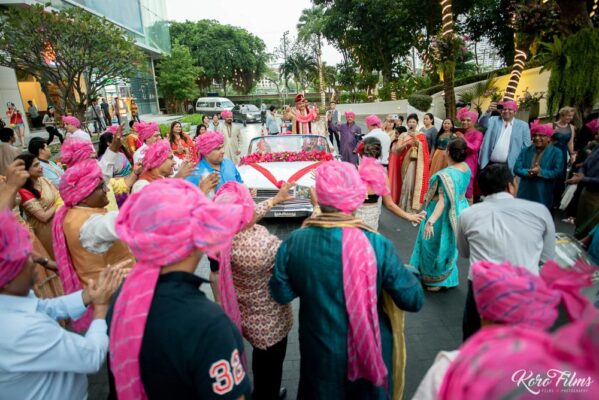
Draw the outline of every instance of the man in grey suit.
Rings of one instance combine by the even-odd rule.
[[[486,128],[483,143],[480,150],[479,159],[480,168],[483,169],[488,165],[494,163],[507,164],[512,173],[516,161],[521,151],[532,144],[529,125],[524,121],[514,118],[515,113],[518,108],[515,101],[507,101],[501,103],[502,108],[501,112],[501,116],[492,116],[484,115],[480,118],[479,124]]]
[[[462,211],[458,221],[457,234],[457,246],[461,257],[468,257],[470,266],[478,261],[490,261],[496,263],[508,261],[513,265],[524,267],[535,275],[539,275],[539,267],[548,260],[555,258],[555,225],[548,209],[541,203],[515,198],[516,188],[513,182],[513,176],[506,164],[491,164],[479,173],[479,188],[485,197],[484,201]],[[463,326],[463,335],[464,341],[480,329],[481,323],[474,299],[470,271],[469,271],[468,291],[464,313]]]

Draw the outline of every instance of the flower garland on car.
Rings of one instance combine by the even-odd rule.
[[[314,161],[328,161],[333,160],[333,155],[325,151],[303,151],[295,152],[289,151],[265,153],[261,152],[255,152],[241,158],[240,165],[246,165],[255,163],[276,162]]]

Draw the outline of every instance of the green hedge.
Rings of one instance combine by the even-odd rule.
[[[195,113],[197,114],[193,114],[185,115],[182,119],[181,117],[180,122],[185,123],[187,123],[191,125],[198,125],[202,123],[203,115],[204,114],[199,114]]]
[[[420,94],[412,94],[407,99],[409,104],[419,110],[425,112],[429,109],[432,103],[432,97],[428,95]]]

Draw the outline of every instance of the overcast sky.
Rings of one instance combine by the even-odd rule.
[[[247,0],[224,0],[214,1],[202,0],[198,1],[182,0],[166,0],[168,20],[183,21],[188,20],[193,21],[204,19],[213,19],[225,24],[241,27],[261,38],[265,43],[269,52],[279,45],[281,37],[286,30],[290,30],[290,36],[296,37],[296,26],[303,9],[308,8],[312,5],[310,0],[294,0],[290,1],[270,0],[251,1]],[[328,65],[333,65],[341,61],[341,56],[333,46],[326,45],[323,51],[323,59]]]

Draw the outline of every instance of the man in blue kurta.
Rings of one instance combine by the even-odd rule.
[[[316,170],[316,195],[322,212],[314,215],[305,222],[303,227],[291,233],[278,249],[273,275],[270,281],[270,290],[274,299],[281,304],[289,304],[295,297],[300,297],[299,332],[301,360],[298,399],[385,399],[394,397],[394,369],[393,356],[394,339],[391,325],[397,308],[408,311],[418,311],[423,305],[423,290],[417,278],[402,265],[391,242],[354,217],[353,213],[363,202],[367,190],[353,165],[344,162],[332,161],[324,164]],[[368,348],[366,354],[356,354],[356,343],[378,345]],[[380,367],[374,375],[359,374],[374,364]],[[370,281],[366,291],[360,274],[366,274]],[[356,309],[369,311],[368,317],[361,319],[364,315],[356,315]],[[360,250],[367,250],[363,255]]]
[[[338,125],[341,160],[347,162],[357,165],[359,159],[357,154],[355,151],[356,147],[362,136],[361,128],[355,123],[355,113],[350,111],[345,113],[346,120],[346,124],[342,124]]]
[[[512,101],[506,101],[501,103],[502,108],[501,112],[501,116],[490,116],[487,113],[480,118],[479,123],[486,129],[479,155],[479,164],[482,171],[488,164],[506,164],[513,173],[516,160],[523,149],[531,145],[530,132],[527,123],[514,117],[518,109],[516,102]]]
[[[554,185],[556,181],[560,176],[563,166],[563,160],[560,156],[560,150],[549,144],[553,130],[552,124],[539,124],[538,120],[533,122],[531,126],[532,140],[533,144],[522,150],[516,161],[514,168],[514,173],[521,178],[517,194],[517,197],[528,200],[541,203],[551,210],[553,202]]]

